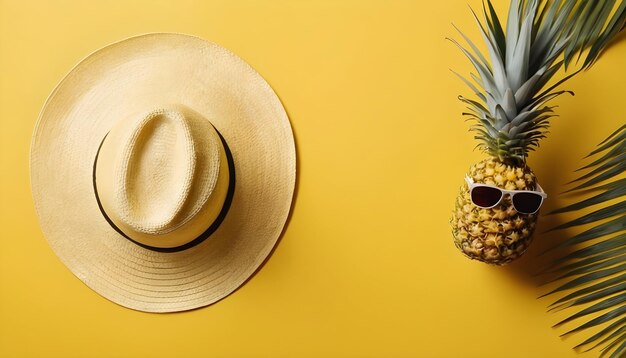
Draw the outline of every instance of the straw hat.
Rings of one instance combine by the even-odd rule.
[[[81,62],[63,79],[49,97],[40,115],[31,144],[31,182],[35,205],[43,231],[52,248],[67,267],[88,286],[111,301],[133,309],[154,312],[183,311],[211,304],[227,296],[244,283],[267,258],[283,229],[290,210],[295,181],[295,149],[292,132],[286,113],[277,96],[263,78],[241,59],[224,48],[198,38],[179,34],[148,34],[121,41],[96,51]]]

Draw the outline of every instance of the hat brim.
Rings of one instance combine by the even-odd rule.
[[[183,311],[209,305],[227,296],[244,283],[266,259],[281,234],[290,210],[296,178],[296,161],[294,140],[288,117],[279,99],[264,79],[240,58],[218,45],[187,35],[159,33],[130,38],[102,48],[81,61],[57,86],[44,105],[33,135],[30,158],[31,184],[36,209],[44,235],[55,252],[66,266],[88,286],[111,301],[136,310],[155,312]],[[232,153],[237,178],[231,206],[219,228],[207,239],[198,245],[179,252],[165,253],[144,248],[124,238],[109,225],[99,209],[92,185],[92,167],[100,142],[116,121],[130,113],[176,103],[190,107],[210,120],[226,141]]]

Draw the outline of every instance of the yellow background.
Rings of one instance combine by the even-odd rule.
[[[550,328],[560,316],[544,312],[548,300],[535,298],[544,291],[530,275],[542,261],[536,256],[550,238],[538,233],[534,246],[519,262],[499,269],[465,259],[453,246],[448,221],[457,191],[470,164],[482,158],[460,114],[464,108],[455,96],[470,93],[448,68],[467,74],[471,66],[445,37],[456,36],[451,21],[474,39],[479,38],[466,1],[151,1],[44,1],[0,0],[0,357],[237,357],[404,356],[427,357],[574,357],[571,349],[583,336],[560,340],[563,330]],[[299,178],[292,218],[271,259],[249,283],[216,305],[190,312],[163,315],[134,312],[103,299],[71,274],[51,252],[38,226],[29,189],[28,163],[31,132],[46,97],[72,66],[95,49],[130,36],[163,31],[193,34],[230,48],[257,69],[275,89],[288,111],[297,141]],[[626,119],[624,99],[626,40],[613,47],[592,70],[567,83],[577,96],[556,99],[560,118],[554,118],[551,133],[529,160],[550,196],[546,209],[558,207],[563,200],[556,195],[589,150]],[[553,219],[544,217],[539,230],[547,228]],[[497,8],[504,11],[509,1],[496,1]],[[480,0],[469,0],[470,5],[479,10]]]

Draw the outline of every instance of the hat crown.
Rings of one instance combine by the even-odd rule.
[[[223,207],[228,189],[229,173],[223,145],[217,132],[209,121],[192,110],[181,105],[172,105],[141,113],[132,114],[117,121],[102,143],[95,169],[95,187],[104,213],[116,227],[132,240],[151,247],[166,248],[184,245],[197,238],[217,217]]]
[[[163,234],[175,228],[183,218],[179,218],[183,206],[189,198],[196,168],[196,154],[192,135],[186,118],[180,111],[160,109],[151,112],[135,124],[118,155],[114,168],[115,192],[114,208],[123,222],[134,230],[148,234]],[[219,170],[219,166],[211,166],[212,173],[206,173],[210,177],[215,176],[215,170]],[[215,155],[213,160],[220,160]]]

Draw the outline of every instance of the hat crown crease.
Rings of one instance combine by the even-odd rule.
[[[147,234],[158,235],[169,231],[179,225],[177,218],[189,199],[196,170],[196,154],[193,137],[185,116],[176,110],[168,109],[159,109],[149,113],[139,121],[135,123],[119,153],[114,166],[115,198],[115,206],[121,220],[134,230]]]

